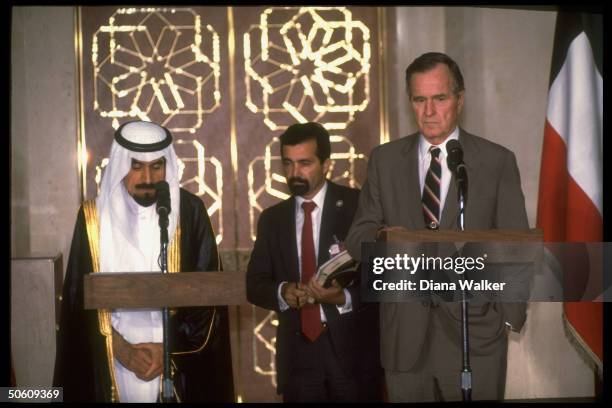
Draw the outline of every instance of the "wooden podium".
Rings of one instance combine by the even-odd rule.
[[[248,304],[245,289],[245,272],[216,271],[214,272],[187,272],[163,274],[159,273],[105,273],[101,272],[88,274],[84,279],[84,309],[148,308],[155,307],[180,307]]]
[[[533,242],[542,242],[543,233],[541,229],[513,230],[496,229],[484,230],[468,230],[464,231],[456,230],[433,230],[424,229],[420,230],[409,230],[383,231],[381,234],[381,240],[389,242],[506,242],[510,241]]]
[[[485,230],[424,230],[401,230],[383,231],[378,238],[378,242],[384,242],[389,244],[408,245],[416,249],[421,245],[435,243],[471,243],[478,244],[478,249],[488,251],[487,263],[501,263],[508,262],[525,263],[542,262],[543,258],[542,246],[534,245],[524,245],[528,243],[532,244],[543,243],[543,233],[541,229],[512,230],[499,229]]]
[[[136,309],[141,308],[168,308],[209,306],[238,305],[247,304],[245,287],[246,281],[244,272],[216,271],[205,272],[157,273],[152,272],[110,273],[97,272],[88,274],[84,278],[84,309],[104,309],[108,310],[122,308]],[[171,363],[167,363],[168,369]]]

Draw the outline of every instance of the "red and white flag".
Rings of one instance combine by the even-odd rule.
[[[543,229],[545,242],[601,242],[603,237],[603,141],[603,42],[601,14],[559,12],[557,18],[550,81],[548,106],[544,133],[538,201],[537,226]],[[568,327],[578,342],[602,371],[603,337],[603,310],[601,302],[564,302],[564,315]]]

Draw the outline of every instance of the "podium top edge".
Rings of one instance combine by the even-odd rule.
[[[415,242],[426,238],[427,242],[512,242],[520,240],[526,242],[543,242],[543,230],[536,228],[534,229],[472,229],[463,231],[454,229],[431,230],[425,229],[411,230],[407,229],[403,230],[382,231],[376,242],[382,242],[387,241],[391,238],[409,238]]]

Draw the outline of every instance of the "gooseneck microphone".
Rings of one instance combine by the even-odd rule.
[[[466,168],[463,158],[463,151],[460,143],[457,140],[453,139],[446,144],[447,156],[447,164],[449,169],[455,177],[459,193],[464,195],[463,196],[466,202],[467,200],[468,180]]]
[[[159,216],[159,226],[163,229],[167,229],[169,223],[168,216],[171,211],[171,204],[169,186],[166,181],[160,181],[155,184],[157,202],[156,200],[156,211]]]
[[[156,206],[156,210],[158,214],[165,213],[163,214],[167,215],[171,212],[171,208],[169,186],[166,181],[160,181],[155,184],[156,194],[157,199]]]
[[[169,187],[167,181],[160,181],[155,184],[156,194],[156,210],[159,219],[160,233],[160,253],[158,261],[161,270],[163,274],[168,274],[168,229],[169,221],[168,216],[171,211],[171,203]],[[167,306],[162,309],[163,345],[163,361],[162,402],[170,402],[173,394],[173,383],[170,374],[170,362],[169,339],[168,329],[169,327],[169,310]]]
[[[453,139],[446,144],[447,156],[447,164],[452,173],[455,177],[458,191],[458,196],[459,212],[457,222],[459,230],[465,231],[465,207],[467,200],[467,196],[468,182],[466,168],[463,158],[463,151],[461,145],[457,140]],[[472,371],[470,362],[469,341],[469,318],[467,310],[467,297],[465,289],[461,289],[462,298],[461,307],[462,365],[462,369],[460,375],[460,381],[463,401],[471,401],[472,385]],[[461,279],[466,279],[466,274]]]

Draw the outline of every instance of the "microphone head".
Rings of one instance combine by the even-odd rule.
[[[160,181],[155,184],[156,194],[157,201],[156,206],[157,213],[160,213],[160,210],[166,211],[168,215],[171,211],[169,184],[165,181]]]
[[[457,140],[453,139],[448,141],[446,145],[447,155],[447,164],[452,173],[456,171],[458,165],[463,164],[463,152],[462,148],[460,144]]]
[[[169,185],[165,179],[154,184],[155,188],[157,191],[164,190],[169,191]]]

